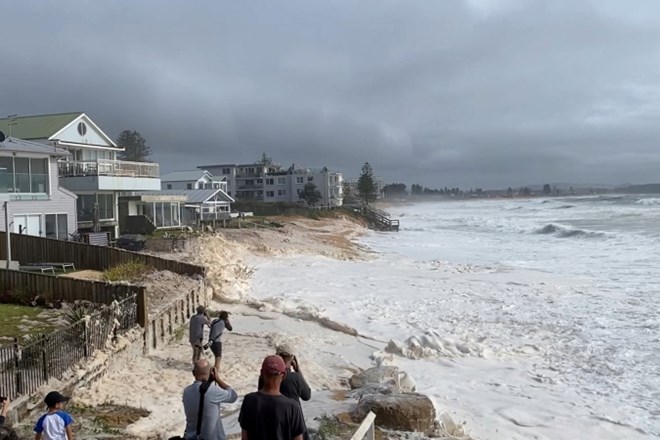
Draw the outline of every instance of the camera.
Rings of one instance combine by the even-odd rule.
[[[0,396],[0,403],[1,403],[7,400],[7,397],[5,396]]]

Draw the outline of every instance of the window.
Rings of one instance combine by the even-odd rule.
[[[95,195],[78,195],[77,203],[78,221],[93,221],[94,217],[94,207],[96,200]]]
[[[91,195],[79,195],[77,201],[78,221],[94,221],[95,209],[95,204],[98,204],[98,220],[110,220],[114,219],[114,194],[101,194],[95,195]]]
[[[167,189],[172,189],[172,184],[168,184],[166,185]]]
[[[45,216],[46,238],[55,238],[64,240],[68,239],[68,223],[67,214],[46,214]]]
[[[33,159],[21,157],[0,157],[0,193],[48,193],[48,159]]]
[[[278,196],[282,196],[286,195],[286,190],[278,190]]]
[[[190,190],[192,189],[192,183],[187,183],[187,189]]]
[[[77,126],[77,130],[80,136],[84,136],[86,134],[87,128],[86,124],[84,122],[80,122]]]
[[[313,176],[311,176],[307,178],[308,183],[309,182],[313,182],[314,179]]]
[[[231,169],[229,168],[222,168],[221,172],[223,175],[227,175],[231,174]]]
[[[266,197],[272,197],[270,198],[274,197],[274,191],[266,191]]]
[[[104,220],[114,219],[114,194],[98,194],[97,199],[99,207],[99,219]]]
[[[280,185],[285,185],[286,183],[286,179],[285,177],[281,177],[277,179],[277,184]]]
[[[302,177],[296,177],[296,182],[297,184],[301,184],[304,183],[304,178]]]
[[[252,179],[247,179],[249,180],[245,180],[245,185],[247,186],[251,186],[255,184],[255,181]]]
[[[274,180],[273,178],[270,178],[266,179],[266,185],[274,185]]]

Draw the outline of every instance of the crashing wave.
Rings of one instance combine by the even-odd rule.
[[[635,203],[639,205],[648,206],[655,206],[660,205],[660,198],[644,198],[637,200]]]
[[[551,223],[535,231],[536,234],[549,235],[554,235],[560,238],[599,238],[604,236],[605,234],[601,232],[592,231],[588,231],[580,229],[573,229]]]
[[[489,348],[480,341],[465,339],[467,340],[461,340],[451,337],[441,335],[433,331],[428,331],[420,336],[412,336],[408,338],[402,343],[390,341],[384,351],[388,353],[405,357],[412,359],[418,359],[444,357],[453,358],[473,356],[476,357],[487,357],[489,353]]]

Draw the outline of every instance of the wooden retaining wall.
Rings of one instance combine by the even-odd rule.
[[[73,302],[77,300],[84,300],[96,303],[111,304],[114,300],[127,297],[132,294],[145,295],[145,287],[125,284],[112,284],[98,281],[86,280],[21,271],[0,269],[0,290],[5,291],[19,292],[29,297],[38,296],[50,301],[60,300],[66,302]]]
[[[77,269],[87,269],[103,271],[123,263],[138,261],[152,267],[157,270],[165,270],[184,275],[205,275],[205,267],[120,249],[109,247],[90,245],[83,243],[11,233],[11,259],[23,265],[30,263],[73,263]],[[0,236],[0,259],[6,259],[6,237],[3,232]]]
[[[199,288],[192,290],[181,296],[164,310],[153,316],[148,316],[146,326],[144,326],[145,354],[149,354],[153,350],[157,349],[165,345],[174,335],[177,329],[186,323],[195,312],[198,305],[206,305],[205,290],[203,283]],[[189,333],[186,331],[186,339]],[[140,309],[138,304],[138,313]]]

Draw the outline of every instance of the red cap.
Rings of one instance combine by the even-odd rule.
[[[262,364],[261,373],[268,375],[275,375],[284,373],[286,370],[286,366],[284,361],[281,356],[275,355],[270,355],[265,358]]]

